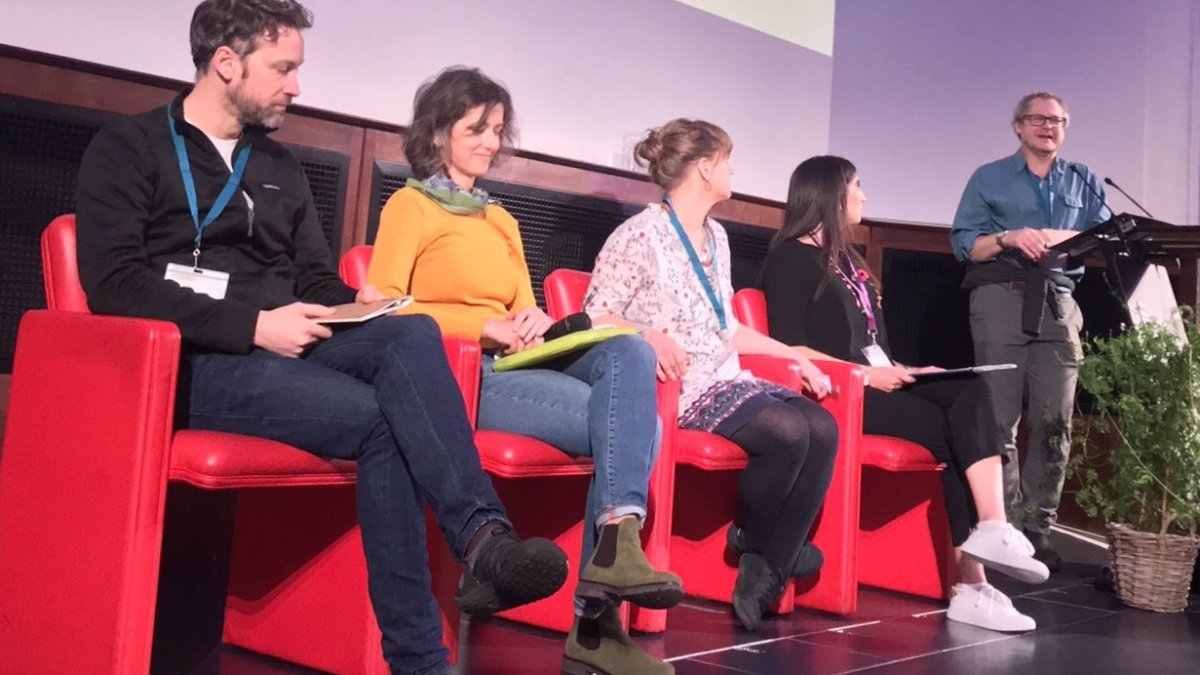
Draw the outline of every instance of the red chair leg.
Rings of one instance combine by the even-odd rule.
[[[534,477],[513,479],[492,478],[497,492],[516,530],[522,538],[543,537],[554,541],[568,556],[568,577],[562,588],[548,598],[503,612],[498,616],[518,622],[564,632],[570,631],[574,615],[574,596],[581,564],[581,547],[583,532],[582,516],[585,507],[589,476]]]
[[[671,569],[682,577],[687,595],[726,603],[730,603],[737,574],[737,557],[726,549],[726,532],[737,510],[737,481],[740,471],[706,471],[682,465],[677,467],[675,498],[675,517],[672,528]],[[780,614],[789,613],[794,609],[793,586],[790,582],[780,600],[770,611]]]
[[[862,506],[859,545],[859,579],[862,584],[930,598],[945,599],[954,577],[954,560],[939,471],[889,472],[873,467],[864,467],[862,482]]]
[[[375,674],[389,673],[382,657],[380,633],[368,595],[361,536],[356,520],[353,485],[332,487],[293,489],[245,489],[238,496],[223,641],[324,671]],[[458,618],[452,599],[460,568],[452,559],[433,520],[427,519],[434,593],[442,610],[443,642],[456,659]]]

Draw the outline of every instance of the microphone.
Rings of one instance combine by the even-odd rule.
[[[549,341],[575,332],[589,330],[592,326],[590,316],[585,313],[581,312],[565,317],[548,328],[543,335],[544,340]]]
[[[1148,217],[1153,219],[1155,217],[1138,202],[1112,180],[1107,177],[1103,179],[1104,183],[1114,188],[1124,196]]]

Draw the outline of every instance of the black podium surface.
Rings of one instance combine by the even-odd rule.
[[[1168,274],[1168,269],[1178,269],[1181,259],[1200,257],[1200,226],[1179,226],[1126,213],[1118,215],[1052,247],[1053,251],[1072,257],[1079,257],[1098,251],[1102,253],[1106,262],[1106,275],[1112,288],[1118,293],[1130,326],[1153,321],[1170,324],[1178,323],[1178,305]]]

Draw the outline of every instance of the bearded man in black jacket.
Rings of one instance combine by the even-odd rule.
[[[466,563],[457,601],[465,613],[484,614],[549,596],[566,580],[566,557],[551,541],[517,539],[481,463],[435,321],[424,316],[385,317],[335,332],[316,321],[333,313],[328,305],[379,300],[380,293],[370,285],[356,292],[337,278],[305,175],[296,159],[268,134],[282,123],[287,106],[299,93],[298,72],[305,58],[302,30],[311,26],[312,15],[295,0],[205,0],[194,11],[190,35],[197,80],[169,104],[117,123],[99,133],[83,158],[77,194],[78,264],[90,308],[97,313],[151,318],[175,322],[183,337],[187,427],[248,435],[280,441],[322,456],[358,462],[357,502],[372,601],[383,636],[383,652],[394,672],[437,673],[449,670],[425,555],[424,504],[430,504],[454,554]]]

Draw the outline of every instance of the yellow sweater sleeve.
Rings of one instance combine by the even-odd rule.
[[[427,221],[417,201],[398,193],[388,200],[381,212],[378,230],[367,274],[367,283],[372,284],[386,297],[398,297],[410,294],[412,270],[422,247]]]
[[[525,255],[517,221],[506,211],[499,207],[488,207],[495,209],[497,213],[488,215],[494,217],[502,223],[511,249],[511,256],[518,264],[521,276],[517,291],[509,310],[515,312],[536,305],[536,301],[532,288],[531,279]]]

